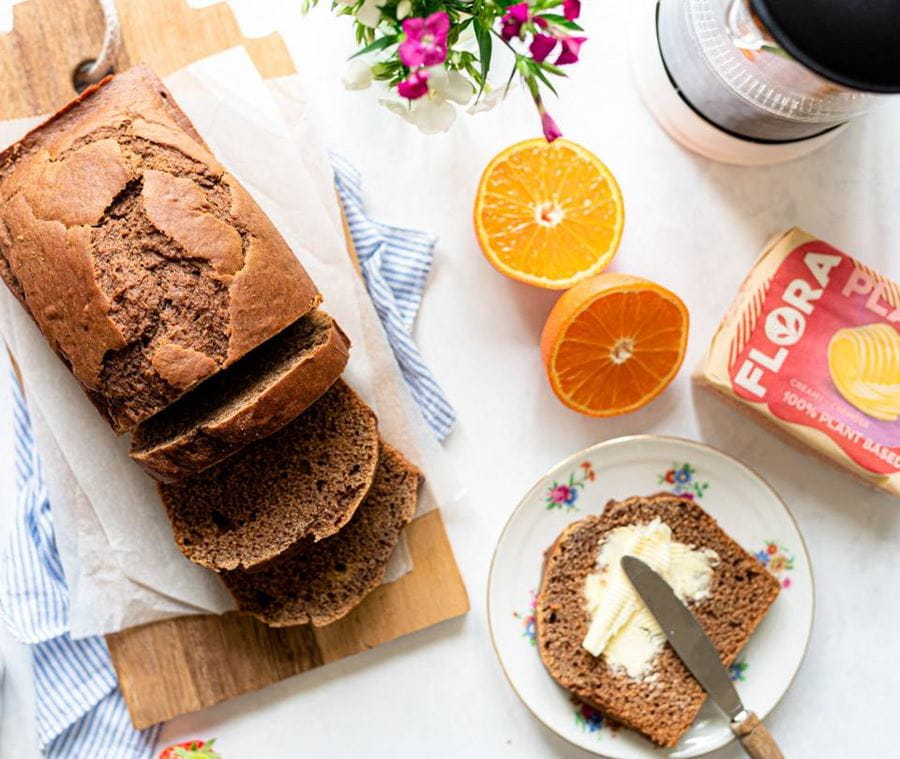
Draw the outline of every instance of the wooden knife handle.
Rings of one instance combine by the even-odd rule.
[[[753,759],[784,759],[783,755],[772,736],[754,712],[749,712],[748,716],[740,722],[732,723],[732,730],[739,739],[747,755]]]

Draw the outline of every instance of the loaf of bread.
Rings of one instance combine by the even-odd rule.
[[[242,608],[272,625],[325,624],[346,614],[380,583],[402,529],[414,514],[420,474],[400,453],[379,442],[375,413],[339,378],[348,361],[349,340],[329,314],[318,310],[321,295],[276,229],[242,186],[221,166],[155,74],[140,65],[94,86],[0,155],[0,275],[116,433],[133,432],[131,456],[159,482],[159,491],[180,550],[193,562],[221,573]]]
[[[378,459],[378,434],[374,412],[340,379],[316,403],[294,421],[272,435],[250,445],[210,469],[175,483],[158,486],[178,545],[191,561],[215,570],[260,569],[305,542],[319,541],[336,533],[349,521],[371,486]]]
[[[246,445],[276,432],[314,403],[339,377],[349,358],[349,341],[334,320],[317,309],[256,348],[230,367],[209,378],[164,410],[139,425],[133,433],[131,455],[155,480],[173,482],[204,470],[224,459]]]
[[[346,615],[383,581],[387,563],[398,542],[402,528],[413,518],[421,475],[400,453],[382,442],[373,483],[365,499],[349,522],[336,534],[317,543],[303,546],[269,568],[255,572],[237,570],[222,573],[221,577],[236,599],[239,609],[252,614],[268,625],[278,627],[307,623],[317,626],[329,624]]]
[[[227,366],[316,307],[321,299],[315,286],[270,221],[242,186],[219,164],[161,82],[147,67],[138,66],[96,85],[0,155],[0,274],[117,433],[129,430],[172,403],[193,386]]]
[[[707,598],[690,606],[727,666],[732,663],[779,593],[779,583],[759,562],[736,543],[695,502],[672,495],[664,494],[610,503],[602,515],[588,517],[567,527],[546,554],[543,576],[536,601],[536,639],[541,658],[553,679],[580,699],[619,723],[637,730],[661,746],[674,746],[693,722],[707,695],[667,643],[653,662],[652,676],[635,679],[609,665],[604,656],[594,656],[581,646],[590,624],[584,592],[587,575],[595,570],[599,546],[605,535],[617,527],[650,523],[656,517],[671,528],[673,540],[698,548],[714,550],[718,555]]]

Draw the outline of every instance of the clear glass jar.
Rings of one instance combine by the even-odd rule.
[[[764,142],[785,142],[804,139],[823,133],[861,114],[871,107],[875,96],[836,84],[816,74],[795,60],[782,49],[751,10],[746,0],[658,0],[658,35],[661,53],[669,74],[682,96],[695,111],[722,130],[742,138]]]

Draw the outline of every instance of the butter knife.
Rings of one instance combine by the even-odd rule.
[[[621,558],[621,566],[641,598],[660,625],[668,641],[687,668],[709,695],[711,699],[729,718],[732,731],[739,739],[746,753],[753,759],[784,759],[783,755],[769,732],[754,713],[744,708],[731,679],[714,646],[691,611],[677,596],[665,580],[643,561],[631,556]]]

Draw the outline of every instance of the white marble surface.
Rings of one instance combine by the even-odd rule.
[[[682,295],[694,320],[685,368],[666,394],[637,414],[611,420],[584,419],[559,406],[544,381],[537,346],[540,329],[555,296],[502,278],[481,258],[470,223],[472,198],[481,169],[496,151],[537,131],[534,114],[522,91],[494,112],[460,120],[449,134],[427,138],[379,107],[372,93],[344,93],[338,81],[351,46],[349,26],[321,9],[302,19],[293,2],[258,3],[283,33],[314,95],[328,142],[362,169],[373,213],[386,221],[430,229],[442,237],[416,333],[422,350],[458,409],[460,423],[446,445],[469,497],[444,515],[472,600],[468,616],[168,724],[163,739],[215,735],[226,759],[268,754],[320,757],[587,756],[539,726],[508,687],[492,652],[485,619],[485,583],[493,545],[511,509],[540,473],[574,450],[605,438],[637,432],[664,432],[708,441],[761,471],[784,497],[800,523],[811,553],[817,587],[817,615],[808,656],[792,688],[767,722],[790,758],[885,757],[900,755],[892,725],[900,682],[894,639],[900,626],[900,502],[881,496],[790,448],[715,400],[693,394],[688,376],[758,251],[770,234],[792,224],[805,227],[895,278],[900,278],[900,153],[896,147],[900,102],[857,123],[821,152],[794,163],[765,169],[740,169],[717,165],[684,152],[659,130],[639,101],[628,70],[624,3],[586,3],[585,23],[592,40],[551,108],[567,135],[585,144],[605,160],[620,180],[628,212],[624,241],[612,269],[652,277]],[[0,725],[0,756],[35,756],[28,653],[0,630],[0,648],[7,668]],[[12,505],[11,435],[0,435],[0,536],[5,537]],[[10,429],[5,370],[0,372],[0,429]],[[742,754],[731,746],[714,759],[735,759]]]

